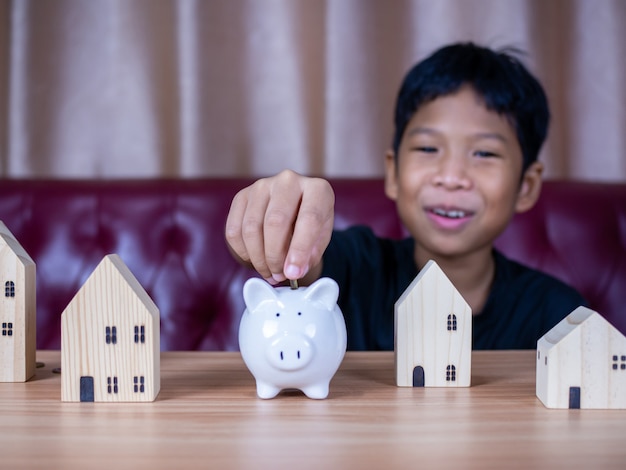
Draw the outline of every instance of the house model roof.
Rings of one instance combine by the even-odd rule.
[[[608,328],[617,331],[604,317],[595,311],[583,306],[577,308],[573,311],[550,330],[539,340],[539,344],[544,351],[548,351],[567,338],[573,333],[579,330],[582,325],[589,321],[599,328]]]

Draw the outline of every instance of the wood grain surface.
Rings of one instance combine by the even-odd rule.
[[[154,403],[61,403],[61,377],[52,370],[60,366],[59,351],[38,351],[37,360],[45,364],[28,383],[0,383],[0,468],[105,468],[110,469],[143,468],[149,469],[226,468],[366,469],[385,468],[626,468],[626,410],[549,410],[535,397],[535,351],[473,352],[471,388],[409,388],[396,386],[393,352],[348,352],[330,387],[327,400],[310,400],[298,391],[287,391],[270,400],[257,399],[254,381],[238,353],[212,352],[166,352],[161,355],[161,391]]]

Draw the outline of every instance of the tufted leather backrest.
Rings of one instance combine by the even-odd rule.
[[[545,183],[538,204],[529,212],[516,217],[496,244],[512,258],[553,275],[573,286],[588,300],[591,308],[599,312],[626,335],[626,184],[617,184],[552,181]]]
[[[228,253],[223,234],[225,220],[233,195],[252,181],[241,179],[206,179],[202,180],[116,180],[112,181],[0,180],[0,217],[37,264],[37,345],[39,349],[58,349],[60,345],[60,314],[105,254],[118,253],[158,306],[161,313],[161,345],[163,350],[236,350],[239,320],[244,307],[241,293],[244,281],[256,273],[237,264]],[[626,184],[563,182],[546,182],[539,205],[527,214],[517,216],[498,242],[498,246],[511,257],[553,274],[578,288],[591,305],[622,331],[626,333],[626,313],[623,306],[626,299]],[[384,196],[382,179],[330,180],[336,192],[336,227],[341,228],[358,223],[370,225],[379,235],[397,238],[406,234],[398,219],[393,203]]]
[[[117,253],[159,307],[161,316],[161,347],[165,350],[233,350],[238,349],[237,336],[239,317],[243,310],[242,285],[253,273],[234,262],[225,245],[223,232],[225,219],[233,196],[246,182],[223,180],[22,181],[8,180],[0,183],[0,217],[37,264],[37,344],[40,349],[60,349],[60,315],[105,254]]]

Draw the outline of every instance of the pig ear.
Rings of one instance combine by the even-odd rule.
[[[335,307],[338,299],[339,291],[337,283],[332,278],[321,278],[307,288],[304,298],[308,300],[319,302],[327,308],[327,309],[332,311]]]
[[[268,283],[258,278],[251,278],[244,284],[243,291],[243,295],[246,306],[249,312],[256,310],[261,303],[268,300],[277,300],[277,295],[275,289]]]

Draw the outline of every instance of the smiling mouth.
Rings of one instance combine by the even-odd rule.
[[[453,219],[461,219],[472,214],[469,212],[457,209],[448,209],[450,210],[440,208],[436,208],[431,210],[432,213],[438,216]]]

